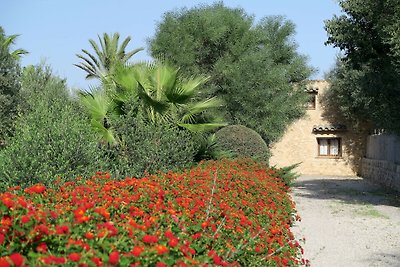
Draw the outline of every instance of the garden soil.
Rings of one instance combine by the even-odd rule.
[[[303,176],[298,178],[292,190],[291,194],[295,202],[298,213],[302,220],[296,223],[293,230],[297,239],[305,239],[302,245],[304,249],[304,257],[310,261],[311,266],[320,267],[368,267],[373,266],[380,267],[393,266],[400,267],[400,193],[391,192],[358,177],[336,177],[314,176]]]

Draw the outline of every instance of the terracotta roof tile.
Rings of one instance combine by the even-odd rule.
[[[318,89],[319,91],[318,87],[309,87],[304,90],[308,93],[318,93]]]
[[[312,131],[313,132],[330,132],[341,131],[345,131],[347,129],[345,125],[341,124],[336,124],[332,125],[314,125]]]

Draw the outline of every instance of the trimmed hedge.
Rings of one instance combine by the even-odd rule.
[[[224,151],[232,153],[234,157],[243,158],[249,157],[264,161],[268,161],[269,156],[269,152],[267,144],[257,132],[251,129],[241,125],[231,125],[223,128],[216,132],[216,140],[218,148]]]

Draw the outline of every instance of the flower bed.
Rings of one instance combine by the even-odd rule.
[[[145,177],[141,179],[127,178],[121,181],[112,180],[108,173],[100,173],[85,181],[69,182],[54,190],[38,185],[25,189],[13,188],[0,195],[0,266],[36,266],[66,264],[80,266],[279,266],[299,266],[307,262],[302,258],[301,248],[291,232],[290,227],[295,219],[294,205],[287,193],[288,188],[273,171],[252,161],[233,161],[224,160],[203,162],[198,166],[181,173],[169,173]]]

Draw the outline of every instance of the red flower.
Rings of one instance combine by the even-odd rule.
[[[47,244],[43,242],[44,243],[40,243],[36,248],[36,251],[39,252],[43,253],[47,252],[48,246],[47,248]]]
[[[43,224],[41,224],[35,227],[35,228],[39,234],[49,235],[49,230],[47,226]]]
[[[3,234],[0,234],[0,245],[4,243],[5,237]]]
[[[270,231],[272,235],[275,235],[279,233],[279,230],[275,228],[271,228]]]
[[[56,226],[56,234],[67,234],[69,233],[69,229],[68,226]]]
[[[174,236],[171,230],[167,230],[164,234],[165,237],[169,238],[173,238]]]
[[[168,252],[168,248],[166,246],[162,245],[158,245],[156,246],[157,254],[160,255],[164,254]]]
[[[7,259],[3,257],[4,258],[0,258],[0,266],[3,267],[9,267],[10,265],[7,260]]]
[[[162,262],[158,262],[156,265],[156,267],[167,267],[167,265],[166,264]]]
[[[168,241],[168,245],[172,247],[176,247],[178,245],[179,241],[177,238],[171,238],[169,242]]]
[[[59,257],[51,255],[45,258],[43,258],[43,260],[46,265],[55,264],[64,264],[66,263],[66,259],[63,257]]]
[[[136,257],[140,257],[141,254],[144,250],[144,248],[139,246],[137,246],[130,252]]]
[[[9,208],[11,208],[14,204],[12,200],[10,198],[6,197],[7,198],[2,199],[3,204]]]
[[[194,234],[190,237],[195,240],[201,238],[202,233],[200,232]]]
[[[90,259],[92,260],[92,262],[98,267],[102,266],[102,262],[100,258],[94,257]]]
[[[22,215],[24,216],[21,216],[21,221],[23,224],[27,224],[30,220],[30,216],[26,215]]]
[[[85,234],[85,238],[89,239],[89,240],[94,238],[94,234],[90,232],[88,232]]]
[[[47,188],[43,185],[37,184],[39,185],[35,185],[29,188],[27,188],[26,187],[25,192],[32,194],[33,193],[39,193],[37,194],[44,192],[46,189]]]
[[[157,243],[158,241],[158,240],[157,236],[148,235],[144,235],[146,236],[143,236],[143,242],[148,243]]]
[[[118,264],[119,260],[119,253],[116,251],[112,252],[111,252],[109,256],[109,263],[112,264]]]
[[[14,253],[9,256],[9,257],[14,264],[14,265],[18,267],[23,265],[24,259],[22,255],[18,253]]]
[[[74,261],[72,262],[76,262],[80,260],[80,254],[79,254],[75,252],[71,253],[69,256],[69,260]]]

